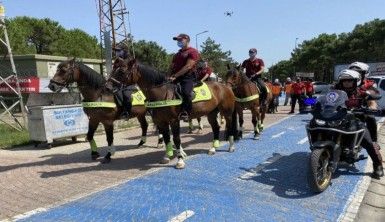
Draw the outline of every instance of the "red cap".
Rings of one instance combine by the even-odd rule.
[[[174,37],[173,36],[173,40],[177,40],[186,39],[189,41],[190,41],[190,37],[186,34],[179,34],[178,36]]]

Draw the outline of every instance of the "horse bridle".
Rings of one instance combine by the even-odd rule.
[[[74,73],[75,63],[73,63],[71,67],[70,67],[72,71],[68,77],[63,81],[65,82],[59,82],[52,79],[51,78],[50,82],[55,84],[63,88],[68,86],[70,83],[71,82],[75,80],[74,75],[75,71]]]

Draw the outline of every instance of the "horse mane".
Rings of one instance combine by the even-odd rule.
[[[81,62],[76,62],[76,64],[80,71],[85,77],[87,80],[87,85],[93,88],[97,89],[102,88],[105,84],[106,81],[104,77],[100,74],[94,70],[83,63]]]
[[[159,85],[165,82],[166,82],[166,77],[165,73],[158,71],[154,68],[149,66],[143,65],[145,64],[138,63],[138,69],[142,76],[142,78],[147,79],[145,80],[155,85]]]

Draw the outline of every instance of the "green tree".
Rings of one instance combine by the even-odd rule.
[[[68,30],[64,29],[60,24],[47,18],[43,19],[40,19],[24,16],[6,20],[7,29],[12,49],[14,54],[44,54],[51,55],[74,56],[93,58],[100,58],[100,45],[98,45],[97,39],[78,29]],[[4,46],[1,50],[3,54],[7,52]]]
[[[201,46],[202,49],[201,54],[202,59],[206,60],[213,69],[213,72],[217,73],[218,75],[222,77],[226,74],[227,70],[227,64],[235,65],[235,63],[231,57],[230,58],[231,52],[232,51],[223,51],[220,44],[216,43],[213,39],[209,38],[207,38],[203,43]]]
[[[148,42],[144,40],[140,40],[140,41],[134,43],[135,57],[141,62],[145,64],[153,67],[162,72],[168,72],[172,58],[172,55],[169,55],[163,47],[159,46],[156,42],[150,41]]]
[[[87,33],[79,29],[73,29],[71,30],[66,30],[57,41],[53,42],[51,46],[52,51],[52,55],[57,55],[61,56],[85,58],[100,58],[101,54],[101,48],[96,37],[88,35]]]
[[[316,80],[328,81],[332,81],[334,66],[337,64],[341,64],[350,63],[354,61],[373,62],[385,61],[385,20],[376,19],[362,25],[357,25],[350,33],[332,34],[322,34],[310,40],[307,40],[300,44],[298,48],[292,52],[292,56],[289,61],[283,61],[269,68],[269,72],[291,73],[295,66],[295,71],[314,72]],[[290,61],[294,67],[287,66]]]

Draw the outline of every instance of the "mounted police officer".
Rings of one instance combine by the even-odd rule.
[[[348,109],[360,108],[367,105],[367,97],[366,90],[363,90],[360,86],[362,85],[361,80],[361,74],[354,70],[349,69],[345,69],[340,72],[338,78],[338,82],[335,87],[336,89],[345,91],[348,96],[348,101],[345,103]],[[365,132],[364,137],[361,143],[362,147],[366,149],[373,162],[373,171],[372,176],[377,179],[383,176],[384,174],[382,162],[382,157],[380,152],[380,148],[378,144],[374,142],[369,132]],[[367,128],[373,127],[366,124]],[[366,121],[363,119],[364,123]]]
[[[262,79],[262,74],[264,70],[264,63],[262,59],[258,58],[257,57],[257,49],[253,48],[252,47],[249,51],[249,59],[244,60],[241,67],[245,69],[246,69],[246,74],[249,79],[257,84],[259,89],[261,90],[261,94],[260,99],[262,105],[265,105],[265,103],[267,96],[267,91],[266,86],[263,80]]]
[[[196,65],[200,57],[199,53],[196,49],[189,46],[190,41],[190,37],[186,34],[180,34],[172,39],[177,41],[177,45],[180,49],[174,56],[172,61],[171,68],[171,74],[169,80],[180,84],[183,99],[182,106],[182,111],[179,116],[179,118],[185,120],[183,121],[188,121],[190,115],[192,110],[192,93],[193,89],[194,81],[196,81]]]
[[[131,96],[134,86],[131,86],[125,87],[121,85],[117,86],[115,83],[113,87],[114,88],[114,92],[122,106],[123,110],[121,114],[122,118],[129,118],[129,116],[132,106],[131,100]],[[112,49],[115,51],[115,58],[116,58],[113,65],[113,69],[114,71],[117,67],[118,62],[119,64],[119,59],[127,60],[129,56],[128,49],[128,48],[125,44],[121,43]]]

